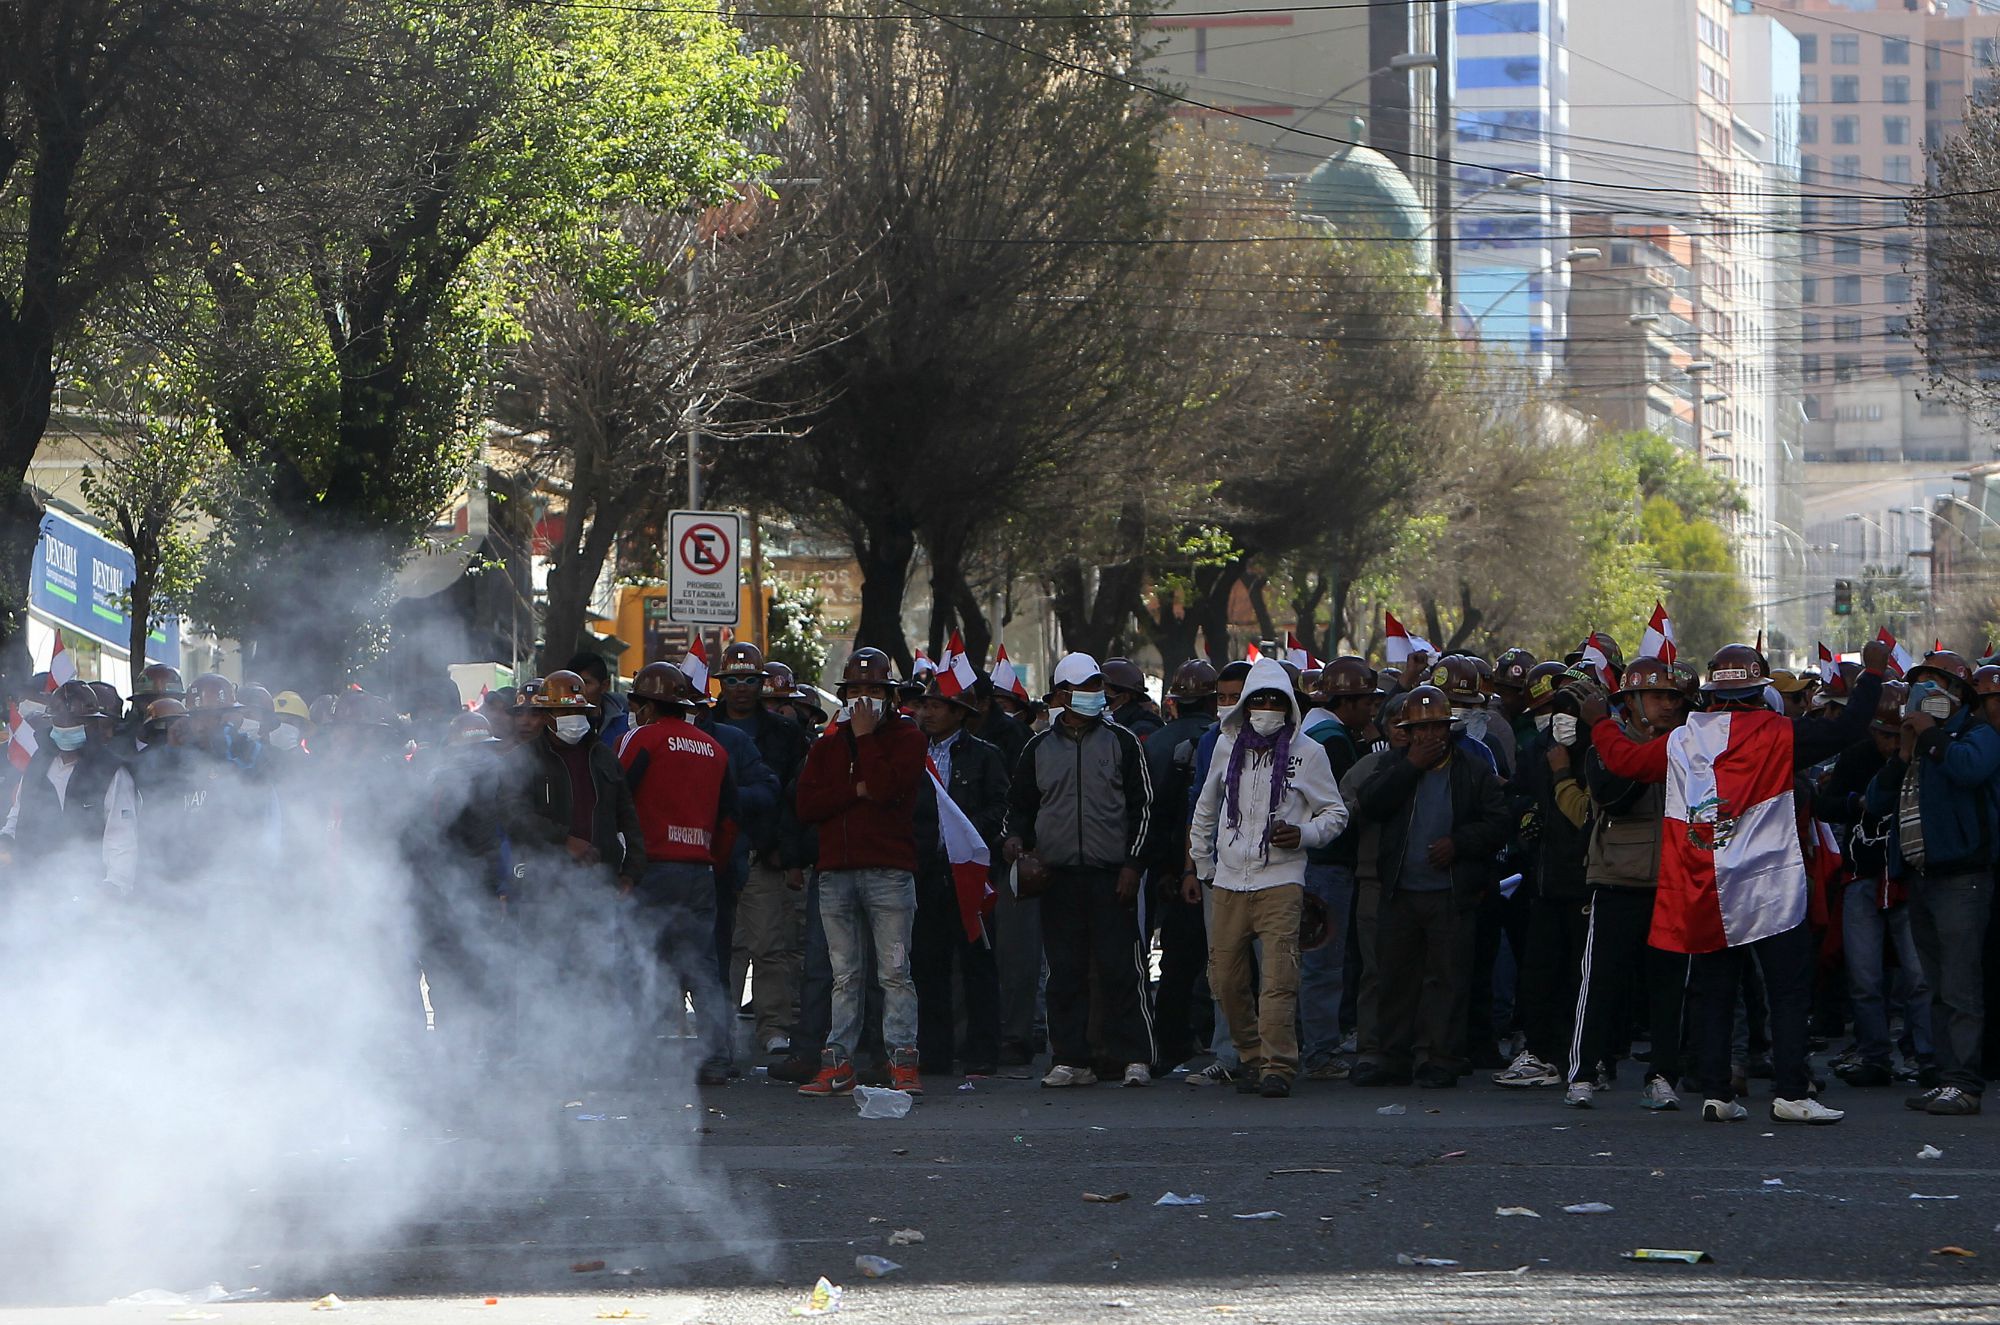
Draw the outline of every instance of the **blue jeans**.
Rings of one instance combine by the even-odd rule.
[[[1932,1053],[1930,1018],[1931,996],[1912,929],[1910,907],[1906,902],[1884,911],[1877,904],[1878,887],[1865,879],[1849,885],[1843,897],[1843,943],[1858,1053],[1865,1062],[1885,1067],[1893,1065],[1885,992],[1886,976],[1884,954],[1885,938],[1894,943],[1901,968],[1897,979],[1896,1002],[1903,1008],[1906,1030],[1918,1058],[1928,1059]]]
[[[1345,984],[1346,931],[1355,885],[1355,871],[1349,866],[1333,864],[1307,864],[1305,878],[1305,889],[1327,906],[1330,939],[1324,946],[1303,953],[1299,1005],[1302,1030],[1300,1045],[1302,1063],[1310,1068],[1333,1056],[1342,1038],[1339,1012]]]
[[[917,1000],[910,967],[910,949],[916,906],[914,875],[908,871],[878,869],[822,871],[819,882],[821,915],[833,974],[832,1013],[828,1044],[850,1053],[859,1040],[863,1027],[867,983],[865,939],[872,937],[877,977],[883,991],[883,1039],[891,1053],[917,1048]]]

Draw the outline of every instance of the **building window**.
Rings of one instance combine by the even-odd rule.
[[[1808,382],[1818,382],[1822,380],[1824,375],[1821,356],[1817,354],[1807,354],[1801,356],[1800,362],[1803,379]],[[1807,397],[1808,401],[1813,401],[1814,397]]]
[[[1862,319],[1857,316],[1842,315],[1833,319],[1834,332],[1833,339],[1838,342],[1848,342],[1859,341],[1862,337]],[[1836,364],[1836,372],[1841,370],[1841,362],[1837,357]]]
[[[1860,240],[1849,237],[1833,237],[1830,241],[1831,258],[1834,263],[1844,265],[1858,264],[1860,260]]]
[[[1818,85],[1818,77],[1814,75],[1802,75],[1800,79],[1800,98],[1801,104],[1813,104],[1819,102]]]
[[[1882,123],[1884,144],[1895,146],[1908,144],[1910,123],[1908,116],[1884,116]]]
[[[1831,202],[1831,220],[1837,224],[1858,225],[1861,221],[1861,200],[1857,198],[1838,198]]]
[[[1925,105],[1927,110],[1936,110],[1940,107],[1941,96],[1939,84],[1936,80],[1926,80],[1925,91]]]
[[[1830,61],[1836,65],[1853,65],[1859,63],[1859,35],[1833,35],[1830,40]]]
[[[1801,298],[1804,303],[1815,304],[1819,302],[1819,278],[1811,276],[1801,278]]]
[[[1834,294],[1834,302],[1841,304],[1858,304],[1862,301],[1861,278],[1857,275],[1847,275],[1833,278]]]
[[[1900,154],[1884,157],[1884,182],[1908,184],[1912,182],[1912,157]]]
[[[1995,44],[1992,38],[1976,38],[1973,43],[1974,60],[1980,65],[1989,66],[1994,65]]]
[[[1899,226],[1907,224],[1908,216],[1905,203],[1901,199],[1889,198],[1881,201],[1880,220],[1884,226]]]
[[[1814,184],[1819,182],[1819,157],[1814,154],[1803,154],[1800,159],[1801,178],[1803,183]]]
[[[1907,314],[1892,314],[1885,317],[1883,323],[1883,333],[1885,337],[1896,339],[1906,338],[1909,330],[1909,318]]]
[[[1910,262],[1912,255],[1912,243],[1907,237],[1886,237],[1882,243],[1882,251],[1885,265],[1900,267],[1905,266]]]
[[[1801,260],[1808,263],[1816,262],[1820,260],[1822,244],[1819,235],[1815,233],[1808,233],[1801,237],[1800,250]]]
[[[1860,101],[1859,77],[1855,75],[1835,75],[1831,81],[1831,100],[1837,104],[1854,104]]]
[[[1821,319],[1817,316],[1809,314],[1801,316],[1801,339],[1808,343],[1816,341],[1822,338],[1822,332]]]
[[[1910,302],[1912,290],[1910,277],[1903,275],[1885,275],[1882,280],[1883,303],[1893,305],[1904,305]]]
[[[1913,360],[1911,356],[1906,355],[1886,356],[1884,360],[1884,372],[1893,377],[1903,377],[1911,375],[1913,371]]]
[[[1832,143],[1840,145],[1852,145],[1858,142],[1858,117],[1851,115],[1833,116],[1832,123]]]
[[[1831,171],[1833,178],[1840,180],[1855,180],[1861,177],[1861,158],[1857,155],[1838,155],[1831,158]]]
[[[1800,116],[1798,127],[1798,143],[1806,145],[1818,144],[1819,138],[1817,116]]]
[[[1909,43],[1907,38],[1896,36],[1883,36],[1882,41],[1882,63],[1886,65],[1907,65],[1909,61]]]
[[[1802,64],[1814,64],[1818,62],[1819,41],[1817,34],[1805,34],[1798,37],[1799,59]]]
[[[1860,362],[1857,357],[1849,355],[1835,355],[1833,369],[1835,380],[1839,382],[1851,381],[1860,369]]]

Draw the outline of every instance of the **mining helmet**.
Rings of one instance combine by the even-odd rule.
[[[1633,661],[1625,670],[1617,694],[1622,695],[1650,692],[1684,694],[1683,684],[1674,674],[1669,664],[1655,657],[1641,657]]]
[[[762,676],[766,665],[762,651],[753,643],[738,640],[725,647],[715,674],[720,677]]]
[[[149,699],[159,697],[182,698],[185,690],[181,674],[177,668],[163,663],[154,663],[143,668],[136,698]]]
[[[490,724],[482,714],[475,712],[467,712],[454,717],[449,725],[444,743],[449,748],[500,744],[500,739],[493,734]]]
[[[1902,708],[1907,696],[1907,684],[1896,681],[1885,681],[1881,687],[1875,712],[1870,724],[1872,730],[1892,734],[1899,731],[1902,723]],[[1992,670],[1995,674],[1994,680],[2000,683],[2000,668],[1980,670]]]
[[[1322,669],[1317,688],[1317,697],[1323,704],[1354,697],[1373,697],[1379,694],[1376,682],[1376,674],[1363,659],[1351,656],[1334,658]]]
[[[1472,659],[1464,655],[1453,654],[1440,659],[1431,670],[1428,678],[1430,686],[1439,689],[1452,701],[1464,705],[1476,705],[1483,701],[1484,695],[1479,672]]]
[[[870,685],[896,689],[896,683],[891,662],[883,651],[872,647],[864,647],[853,652],[844,665],[841,679],[835,689],[844,700],[848,687],[858,685]]]
[[[1449,698],[1442,689],[1434,685],[1421,685],[1408,692],[1404,699],[1403,709],[1397,725],[1406,728],[1428,723],[1449,722],[1452,716]]]
[[[921,697],[925,701],[933,699],[956,706],[967,712],[977,714],[980,710],[974,702],[969,688],[962,688],[947,694],[938,678],[934,676],[927,685]]]
[[[1145,676],[1137,664],[1128,658],[1114,657],[1105,660],[1101,666],[1101,671],[1106,687],[1119,689],[1143,696],[1147,693]]]
[[[1987,664],[1975,670],[1971,678],[1970,687],[1975,698],[1983,698],[2000,694],[2000,665]]]
[[[1516,691],[1525,689],[1530,670],[1537,665],[1537,660],[1527,650],[1517,647],[1508,649],[1497,658],[1493,665],[1493,684],[1500,689]]]
[[[793,673],[789,666],[781,662],[767,661],[764,665],[762,676],[761,698],[768,701],[784,701],[792,698],[795,686]]]
[[[1552,703],[1569,678],[1569,668],[1565,663],[1558,661],[1548,661],[1535,664],[1528,671],[1525,687],[1529,709],[1538,712],[1544,710]]]
[[[583,696],[583,680],[578,673],[564,669],[552,672],[541,678],[541,688],[530,700],[530,706],[538,710],[593,712],[596,707]]]
[[[1769,679],[1763,656],[1750,645],[1735,643],[1723,646],[1710,659],[1708,679],[1702,686],[1703,693],[1728,695],[1740,692],[1760,692]]]
[[[90,720],[108,716],[101,697],[88,681],[70,680],[58,687],[48,701],[49,714],[52,725],[62,727],[73,727]]]
[[[237,688],[227,677],[212,672],[200,675],[188,686],[185,698],[190,712],[233,712],[245,707],[238,702]]]
[[[1971,683],[1974,669],[1961,655],[1953,651],[1943,650],[1929,653],[1907,672],[1905,679],[1912,682],[1928,675],[1943,683],[1948,692],[1961,699],[1971,693]]]
[[[686,695],[692,688],[691,680],[680,666],[670,662],[660,661],[647,664],[639,670],[634,679],[631,690],[633,698],[660,705],[678,707],[684,705]]]
[[[400,726],[397,713],[386,699],[360,689],[349,689],[332,696],[329,706],[328,721],[335,726],[371,726],[394,729]]]
[[[1169,696],[1182,703],[1196,702],[1215,697],[1219,672],[1207,658],[1193,658],[1181,663],[1174,672],[1168,688]]]

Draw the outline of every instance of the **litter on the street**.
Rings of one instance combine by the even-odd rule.
[[[1909,1199],[1916,1201],[1954,1201],[1961,1198],[1956,1194],[1942,1195],[1935,1195],[1915,1193],[1911,1193]]]
[[[908,1092],[893,1089],[858,1086],[853,1091],[857,1104],[859,1116],[864,1119],[895,1119],[907,1116],[911,1110],[914,1100]]]
[[[1404,1116],[1407,1112],[1407,1107],[1399,1103],[1380,1107],[1375,1111],[1382,1116]]]
[[[1975,1258],[1977,1253],[1956,1245],[1947,1245],[1932,1250],[1930,1254],[1934,1256],[1969,1258]]]
[[[579,1113],[573,1116],[575,1121],[584,1122],[591,1122],[604,1121],[608,1120],[608,1115]]]
[[[1620,1253],[1624,1259],[1639,1261],[1658,1261],[1691,1264],[1712,1263],[1712,1257],[1705,1251],[1640,1248],[1630,1252]]]
[[[1413,1255],[1408,1253],[1397,1253],[1396,1262],[1399,1266],[1412,1267],[1445,1268],[1458,1267],[1460,1262],[1452,1259]]]
[[[1194,1193],[1182,1196],[1170,1191],[1154,1202],[1154,1206],[1194,1206],[1206,1204],[1208,1199],[1203,1195]]]
[[[1600,1202],[1585,1202],[1565,1206],[1563,1212],[1580,1215],[1608,1214],[1614,1212],[1614,1207],[1608,1204]]]
[[[814,1317],[832,1314],[839,1311],[844,1290],[822,1276],[818,1279],[807,1300],[803,1303],[792,1307],[791,1314],[798,1317]]]
[[[1542,1217],[1534,1210],[1524,1206],[1505,1206],[1496,1208],[1495,1215],[1502,1217],[1521,1217],[1538,1218]]]
[[[606,1310],[596,1313],[596,1319],[603,1320],[641,1320],[647,1318],[646,1313],[636,1311],[630,1308],[622,1308],[615,1310]]]
[[[1469,1152],[1465,1150],[1455,1150],[1441,1155],[1440,1159],[1453,1159],[1466,1157]]]
[[[1342,1174],[1344,1170],[1337,1168],[1315,1167],[1305,1167],[1301,1168],[1286,1168],[1274,1169],[1269,1171],[1272,1176],[1307,1174]]]
[[[919,1230],[912,1228],[905,1228],[892,1232],[887,1241],[890,1246],[904,1246],[921,1244],[925,1242],[925,1235]]]
[[[856,1256],[855,1267],[865,1278],[876,1279],[885,1277],[903,1268],[900,1264],[880,1256],[869,1254]]]
[[[1768,1188],[1781,1188],[1785,1186],[1783,1178],[1768,1178],[1763,1180],[1762,1185]]]
[[[337,1311],[345,1309],[346,1305],[336,1294],[328,1294],[313,1302],[310,1309],[316,1311]]]
[[[573,1263],[570,1268],[572,1273],[590,1273],[601,1272],[607,1268],[607,1263],[602,1260],[592,1260]]]
[[[1253,1213],[1242,1213],[1233,1215],[1234,1219],[1248,1221],[1266,1221],[1283,1219],[1284,1215],[1278,1210],[1265,1210]]]
[[[168,1317],[168,1321],[204,1321],[220,1319],[220,1313],[201,1311],[191,1309],[179,1312]]]
[[[1934,1160],[1942,1158],[1944,1152],[1934,1145],[1927,1144],[1918,1152],[1917,1159],[1922,1160]]]
[[[1083,1192],[1082,1196],[1083,1202],[1109,1204],[1120,1203],[1130,1199],[1130,1192],[1120,1192],[1107,1194],[1092,1192]]]

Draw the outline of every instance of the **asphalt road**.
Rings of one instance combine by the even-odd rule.
[[[520,1081],[468,1116],[429,1118],[407,1141],[447,1160],[426,1178],[438,1190],[391,1227],[334,1235],[310,1219],[260,1224],[176,1282],[77,1282],[4,1295],[0,1322],[107,1320],[325,1321],[307,1303],[332,1291],[355,1320],[591,1321],[629,1310],[653,1322],[783,1320],[822,1274],[844,1288],[841,1316],[883,1322],[1298,1320],[1383,1321],[1703,1320],[1992,1321],[2000,1318],[2000,1120],[1927,1118],[1901,1109],[1901,1092],[1830,1088],[1847,1121],[1812,1129],[1771,1124],[1761,1094],[1746,1124],[1702,1124],[1694,1112],[1647,1114],[1623,1085],[1590,1111],[1564,1110],[1554,1092],[1372,1090],[1307,1082],[1292,1100],[1270,1101],[1171,1083],[1052,1092],[1027,1079],[939,1080],[907,1119],[861,1120],[852,1101],[807,1101],[760,1077],[690,1099],[660,1087],[584,1089],[570,1082]],[[363,1209],[407,1174],[331,1152],[284,1198],[294,1210]],[[262,1287],[265,1299],[241,1304],[104,1307],[107,1296],[209,1281]],[[1634,1264],[1619,1254],[1640,1247],[1707,1251],[1712,1265]],[[855,1270],[857,1255],[887,1255],[904,1268],[876,1282]],[[1455,1260],[1454,1267],[1401,1267],[1398,1253]],[[1205,1196],[1200,1207],[1157,1207],[1167,1191]],[[6,1249],[0,1246],[0,1285],[22,1281]],[[888,1245],[906,1227],[923,1232],[921,1245]],[[1611,1205],[1610,1213],[1564,1213],[1584,1201]],[[1131,1199],[1087,1203],[1085,1191]]]

